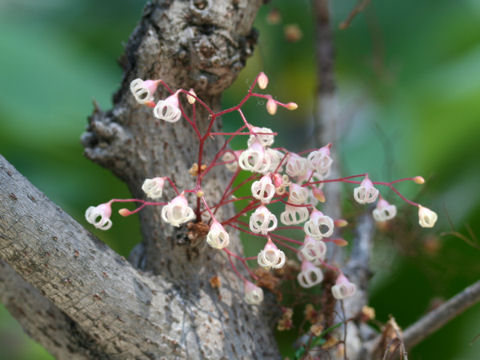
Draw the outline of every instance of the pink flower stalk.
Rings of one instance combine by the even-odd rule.
[[[375,221],[382,222],[387,221],[394,218],[396,216],[397,210],[395,205],[392,205],[388,203],[385,199],[382,198],[381,197],[377,203],[376,207],[373,211],[372,214]]]
[[[162,208],[161,213],[162,219],[166,222],[176,227],[178,227],[182,224],[194,219],[195,217],[194,211],[188,206],[188,203],[183,193],[176,197],[170,202]]]
[[[154,178],[145,180],[142,186],[142,189],[148,197],[153,199],[157,199],[162,197],[163,189],[165,181],[165,177],[156,177]]]
[[[254,198],[260,200],[264,204],[268,204],[271,200],[275,194],[275,187],[270,177],[266,175],[259,180],[252,183],[251,187],[251,191]]]
[[[346,298],[350,297],[354,295],[356,291],[356,285],[350,282],[347,277],[346,277],[341,273],[338,277],[336,281],[336,285],[333,286],[331,290],[334,297],[339,300],[342,300]]]
[[[354,198],[359,204],[374,203],[377,198],[380,192],[374,186],[372,182],[367,175],[361,183],[360,186],[354,189]]]
[[[163,100],[159,100],[156,105],[153,111],[154,116],[159,119],[172,123],[176,122],[182,117],[181,111],[179,105],[178,96],[179,90],[172,95]]]
[[[209,231],[207,235],[206,242],[212,247],[216,249],[222,249],[228,246],[230,241],[229,239],[229,235],[224,228],[218,221],[214,220],[211,225]]]
[[[101,230],[107,230],[112,227],[112,222],[110,219],[112,212],[110,201],[99,205],[95,207],[91,205],[86,211],[85,216],[86,220],[97,228]]]
[[[260,251],[257,257],[258,264],[267,270],[271,268],[278,269],[283,267],[285,263],[286,259],[284,252],[278,249],[276,245],[272,242],[270,238],[269,238],[263,250]]]
[[[275,230],[278,224],[277,219],[274,214],[273,214],[264,206],[260,206],[254,211],[250,217],[249,226],[251,231],[255,233],[259,233],[265,235]]]
[[[134,96],[137,102],[141,104],[145,104],[153,101],[154,99],[153,95],[158,87],[159,81],[157,80],[147,80],[145,81],[139,78],[137,78],[130,83],[130,90]]]
[[[300,260],[306,260],[317,266],[321,265],[326,256],[327,248],[326,244],[323,241],[315,239],[306,235],[303,246],[299,250],[298,256]]]
[[[320,210],[314,210],[310,216],[310,220],[305,223],[304,228],[305,233],[309,236],[313,238],[321,241],[324,237],[328,237],[332,235],[334,230],[334,223],[333,219],[328,216],[324,215]]]
[[[320,269],[314,266],[310,261],[304,260],[301,266],[301,272],[297,275],[297,280],[301,286],[305,288],[309,288],[314,286],[320,283],[323,279],[323,274]]]
[[[256,305],[260,304],[263,300],[263,290],[249,281],[245,280],[244,283],[244,289],[245,295],[244,299],[246,303],[252,305]]]

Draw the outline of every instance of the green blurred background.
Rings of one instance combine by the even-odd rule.
[[[452,228],[472,238],[480,232],[480,1],[476,0],[373,1],[346,31],[335,30],[336,68],[342,115],[347,124],[335,147],[340,154],[345,175],[368,171],[375,179],[387,181],[406,176],[422,175],[428,180],[425,186],[400,185],[400,190],[439,213],[438,226],[431,231],[418,228],[415,209],[404,206],[387,192],[383,195],[399,206],[399,216],[385,229],[381,229],[375,243],[371,305],[376,309],[378,321],[386,321],[391,313],[404,328],[442,299],[447,299],[480,277],[480,251],[457,237],[446,235]],[[105,109],[111,105],[110,96],[118,87],[122,75],[115,61],[122,53],[124,44],[139,18],[144,2],[137,0],[96,1],[40,0],[0,0],[0,152],[35,185],[82,223],[85,208],[113,197],[128,196],[125,186],[106,171],[84,158],[79,140],[94,99]],[[247,117],[255,124],[272,127],[281,133],[276,143],[294,150],[303,150],[311,132],[315,79],[311,1],[277,0],[262,8],[256,22],[260,35],[256,53],[224,99],[225,106],[238,101],[257,72],[263,70],[270,76],[269,91],[280,100],[296,101],[300,106],[296,112],[279,111],[276,117],[267,116],[263,103],[253,102],[246,107]],[[480,330],[480,308],[476,305],[410,352],[410,359],[480,359],[480,341],[474,341]],[[49,354],[23,334],[18,324],[0,307],[0,359],[51,359]],[[125,256],[140,239],[137,218],[120,218],[114,214],[112,231],[100,233],[89,227],[118,252]],[[352,0],[334,1],[333,20],[336,29],[357,2]],[[286,41],[285,26],[295,23],[303,34],[297,42]],[[345,200],[345,216],[351,220],[361,210]],[[273,8],[280,10],[281,22],[273,24],[266,19]],[[286,356],[290,343],[284,343]]]

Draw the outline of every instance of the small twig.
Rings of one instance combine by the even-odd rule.
[[[363,11],[370,2],[370,0],[362,0],[364,1],[359,1],[355,7],[350,13],[346,20],[342,22],[339,26],[339,30],[344,30],[348,28],[355,17],[358,14]]]
[[[443,326],[452,319],[462,313],[475,304],[480,301],[480,280],[479,280],[437,308],[433,310],[421,318],[415,323],[407,328],[404,332],[404,341],[406,348],[410,348],[421,342],[431,334]]]

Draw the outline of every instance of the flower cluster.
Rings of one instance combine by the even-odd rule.
[[[258,266],[267,270],[283,268],[287,261],[287,252],[296,254],[301,265],[296,278],[301,287],[310,288],[321,283],[324,277],[322,270],[326,268],[337,273],[336,283],[331,290],[331,295],[339,300],[354,296],[356,289],[339,268],[327,263],[327,243],[343,247],[347,241],[338,237],[338,228],[348,224],[342,219],[334,219],[323,212],[320,205],[326,201],[323,186],[331,182],[340,182],[359,185],[353,189],[353,199],[360,204],[377,203],[372,215],[375,220],[381,222],[391,220],[397,213],[397,208],[380,195],[379,186],[386,186],[408,204],[418,207],[420,226],[433,227],[438,216],[432,211],[407,199],[393,186],[400,181],[411,181],[420,184],[425,181],[420,177],[402,179],[391,182],[380,182],[371,180],[367,173],[334,179],[329,178],[333,164],[332,144],[298,153],[291,152],[281,147],[274,147],[276,133],[272,129],[255,126],[248,122],[242,111],[242,105],[250,98],[266,99],[266,111],[273,116],[279,107],[291,110],[298,108],[295,103],[281,103],[270,95],[254,92],[255,84],[262,90],[268,86],[268,77],[262,72],[257,77],[245,96],[237,106],[216,113],[191,90],[180,89],[174,92],[161,80],[148,80],[136,79],[131,82],[130,89],[136,102],[153,109],[153,116],[168,123],[176,123],[182,119],[195,129],[199,144],[198,161],[189,172],[196,180],[195,187],[179,191],[172,180],[165,174],[146,179],[141,187],[149,201],[142,199],[113,199],[96,207],[88,207],[85,216],[87,221],[103,231],[111,227],[111,205],[118,202],[132,202],[140,205],[135,210],[119,209],[120,216],[128,216],[136,213],[147,206],[162,206],[161,217],[164,222],[177,227],[189,222],[205,222],[209,229],[204,241],[212,248],[223,251],[228,258],[234,272],[244,283],[245,301],[250,304],[260,304],[263,299],[263,289],[255,284],[257,277],[252,270],[250,261],[256,260]],[[205,176],[216,166],[224,166],[233,173],[232,178],[219,199],[207,198],[202,188]],[[229,249],[231,240],[229,232],[238,230],[264,241],[264,247],[256,256],[246,257],[236,254]],[[243,125],[233,133],[211,131],[213,123],[220,117],[230,113],[238,113]],[[214,156],[210,163],[204,163],[203,145],[207,139],[215,136],[227,136],[225,143]],[[249,203],[230,218],[219,218],[216,210],[233,202],[245,200]],[[202,134],[196,124],[195,107],[201,105],[210,115],[207,133]],[[237,136],[247,136],[245,149],[235,151],[227,148],[230,141]],[[173,199],[161,202],[165,185],[169,185],[176,194]],[[249,186],[249,195],[241,198],[235,198],[235,191],[242,185]],[[171,94],[163,99],[155,99],[160,84]],[[237,186],[232,187],[242,170],[252,173]],[[271,205],[281,203],[282,209],[278,219]],[[196,206],[190,207],[188,199],[189,193],[196,196]],[[238,261],[245,269],[250,281],[237,268]],[[193,108],[191,112],[185,111],[182,102]],[[249,215],[248,221],[242,221],[242,215]]]

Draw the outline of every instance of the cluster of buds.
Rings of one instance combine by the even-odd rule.
[[[297,277],[298,284],[307,289],[322,283],[323,277],[322,268],[326,267],[338,273],[336,284],[332,288],[332,297],[341,300],[354,295],[356,288],[345,276],[340,269],[327,263],[327,242],[342,247],[348,242],[340,238],[334,237],[335,229],[347,225],[344,219],[334,219],[320,210],[321,204],[326,200],[322,188],[326,183],[335,182],[357,184],[353,191],[353,198],[360,204],[377,203],[372,216],[377,221],[387,221],[396,216],[397,209],[383,198],[376,186],[386,186],[407,203],[419,207],[419,222],[422,227],[433,227],[438,216],[432,211],[405,198],[394,186],[397,182],[410,180],[420,184],[425,181],[420,177],[397,180],[389,183],[372,181],[366,173],[335,179],[329,179],[333,162],[331,151],[332,144],[298,153],[294,153],[280,147],[274,147],[276,133],[269,128],[254,126],[248,122],[242,111],[242,105],[250,98],[266,99],[266,111],[273,116],[280,106],[291,111],[297,108],[296,103],[281,103],[269,95],[253,92],[255,85],[264,90],[268,84],[268,77],[262,72],[257,77],[245,96],[238,105],[216,113],[199,99],[192,89],[172,91],[162,80],[133,80],[130,86],[133,96],[139,104],[152,108],[154,117],[174,124],[182,118],[192,126],[198,138],[199,148],[198,161],[189,173],[197,179],[194,187],[180,191],[168,176],[159,176],[146,179],[141,187],[149,201],[142,199],[113,199],[106,203],[87,209],[85,216],[88,222],[104,231],[111,227],[111,205],[116,202],[141,204],[134,210],[119,209],[120,216],[128,216],[136,213],[147,206],[162,206],[161,217],[164,222],[176,227],[192,221],[201,222],[209,229],[204,241],[212,248],[223,251],[228,258],[234,272],[244,283],[245,301],[250,304],[260,304],[263,299],[263,289],[255,284],[257,277],[246,261],[256,259],[259,266],[267,270],[283,268],[287,261],[286,251],[296,253],[301,265]],[[212,168],[223,165],[234,174],[220,199],[208,199],[202,189],[203,180]],[[239,230],[267,242],[256,256],[246,257],[233,253],[229,248],[231,239],[227,230]],[[213,122],[220,117],[237,111],[244,124],[236,131],[231,133],[211,132]],[[190,119],[182,104],[182,95],[187,105],[193,107],[201,105],[210,114],[208,130],[203,135],[196,125],[195,111]],[[228,136],[223,147],[216,153],[211,163],[203,163],[204,142],[212,136]],[[216,217],[217,209],[239,200],[249,200],[248,204],[233,217],[222,219]],[[242,170],[252,173],[241,185],[250,184],[250,195],[237,199],[234,192],[240,187],[231,188]],[[229,142],[237,136],[247,136],[246,149],[234,151],[226,148]],[[170,201],[160,202],[167,183],[176,194]],[[155,100],[155,95],[160,84],[171,94],[164,99]],[[284,207],[279,220],[269,207],[275,203],[281,203]],[[187,194],[196,194],[196,207],[190,207]],[[236,268],[237,261],[243,265],[250,280]],[[241,215],[249,215],[249,222],[242,221]],[[283,234],[286,229],[289,235]],[[304,239],[299,241],[296,236]]]

